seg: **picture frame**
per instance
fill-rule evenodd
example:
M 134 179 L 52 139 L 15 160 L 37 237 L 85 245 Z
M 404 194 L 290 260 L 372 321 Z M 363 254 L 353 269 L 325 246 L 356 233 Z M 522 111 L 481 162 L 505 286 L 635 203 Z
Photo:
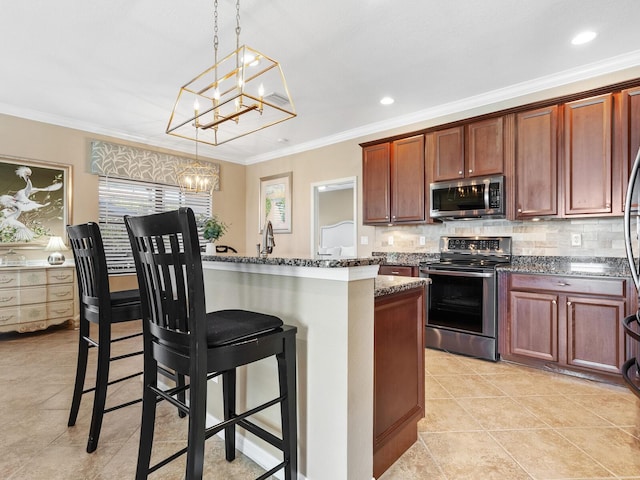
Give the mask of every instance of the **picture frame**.
M 259 232 L 261 233 L 267 221 L 271 221 L 274 233 L 291 233 L 292 229 L 292 171 L 280 174 L 260 178 L 259 199 Z
M 71 222 L 71 195 L 72 169 L 71 165 L 37 161 L 29 159 L 0 155 L 0 246 L 41 247 L 46 246 L 50 236 L 58 236 L 66 240 L 66 225 Z

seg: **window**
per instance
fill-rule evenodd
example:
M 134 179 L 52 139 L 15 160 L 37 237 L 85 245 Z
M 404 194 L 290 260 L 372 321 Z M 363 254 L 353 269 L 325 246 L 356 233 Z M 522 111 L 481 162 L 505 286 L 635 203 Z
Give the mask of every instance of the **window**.
M 109 274 L 126 274 L 136 272 L 124 220 L 124 215 L 139 216 L 173 210 L 183 206 L 191 207 L 197 217 L 211 215 L 211 193 L 185 193 L 178 187 L 130 180 L 116 179 L 103 176 L 99 176 L 99 224 L 103 239 Z

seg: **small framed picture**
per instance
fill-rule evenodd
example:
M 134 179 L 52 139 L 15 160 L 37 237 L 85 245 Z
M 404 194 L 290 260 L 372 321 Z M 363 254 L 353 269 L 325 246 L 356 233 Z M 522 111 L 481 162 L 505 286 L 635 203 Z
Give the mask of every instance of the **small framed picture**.
M 292 229 L 292 172 L 286 172 L 286 173 L 260 178 L 259 213 L 259 232 L 261 233 L 263 228 L 267 221 L 271 221 L 274 233 L 291 233 Z

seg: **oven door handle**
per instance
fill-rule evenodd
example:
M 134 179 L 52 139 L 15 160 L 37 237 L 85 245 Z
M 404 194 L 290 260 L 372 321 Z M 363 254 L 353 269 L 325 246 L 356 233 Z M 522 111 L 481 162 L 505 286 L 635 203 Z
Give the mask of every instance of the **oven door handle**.
M 437 275 L 441 275 L 462 277 L 489 278 L 494 276 L 496 274 L 493 272 L 484 272 L 462 271 L 440 270 L 425 269 L 421 269 L 420 272 L 429 275 L 427 276 Z

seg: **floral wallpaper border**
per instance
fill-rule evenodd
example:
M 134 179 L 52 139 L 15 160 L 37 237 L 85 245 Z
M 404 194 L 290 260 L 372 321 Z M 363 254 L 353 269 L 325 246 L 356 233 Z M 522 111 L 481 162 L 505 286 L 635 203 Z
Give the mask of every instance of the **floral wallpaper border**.
M 90 171 L 94 174 L 125 179 L 137 180 L 170 185 L 178 185 L 176 174 L 182 165 L 193 163 L 192 159 L 185 157 L 181 157 L 139 148 L 102 141 L 91 141 Z M 211 166 L 211 172 L 214 177 L 212 190 L 218 191 L 220 187 L 220 164 L 208 162 Z

